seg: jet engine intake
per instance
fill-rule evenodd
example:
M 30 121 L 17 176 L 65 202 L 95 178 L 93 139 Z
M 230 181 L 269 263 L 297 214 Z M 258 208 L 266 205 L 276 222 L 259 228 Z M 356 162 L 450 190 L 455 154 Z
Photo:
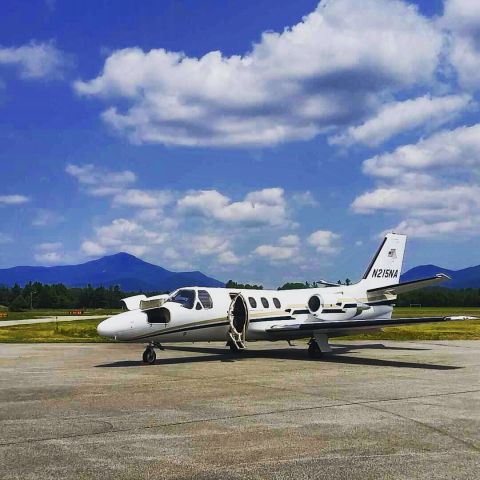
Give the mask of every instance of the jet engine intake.
M 337 296 L 338 295 L 324 294 L 315 294 L 310 297 L 308 301 L 308 308 L 311 315 L 318 319 L 329 320 L 347 320 L 359 315 L 364 311 L 372 308 L 368 305 L 354 301 L 348 301 Z
M 323 310 L 328 309 L 338 309 L 342 303 L 337 295 L 325 294 L 316 294 L 312 295 L 308 301 L 308 307 L 311 314 L 316 315 L 320 314 Z

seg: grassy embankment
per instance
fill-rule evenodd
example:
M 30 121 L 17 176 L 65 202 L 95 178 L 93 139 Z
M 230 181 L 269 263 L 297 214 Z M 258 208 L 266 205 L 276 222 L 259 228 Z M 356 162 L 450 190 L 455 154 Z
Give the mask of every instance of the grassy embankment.
M 95 330 L 100 320 L 80 320 L 72 322 L 44 323 L 40 324 L 5 327 L 0 327 L 0 342 L 19 343 L 62 342 L 107 342 L 112 340 L 100 338 Z M 392 327 L 388 327 L 382 332 L 362 334 L 343 338 L 348 339 L 383 340 L 480 340 L 480 320 L 469 320 L 458 322 L 448 322 Z M 395 308 L 394 317 L 467 315 L 480 317 L 480 308 Z M 89 311 L 90 314 L 98 313 L 98 311 Z M 60 315 L 58 311 L 52 315 Z

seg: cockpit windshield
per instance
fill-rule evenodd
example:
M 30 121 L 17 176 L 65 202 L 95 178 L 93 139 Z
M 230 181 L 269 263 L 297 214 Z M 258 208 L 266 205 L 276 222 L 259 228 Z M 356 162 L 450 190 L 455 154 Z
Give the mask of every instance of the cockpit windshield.
M 184 308 L 192 309 L 195 301 L 195 291 L 191 290 L 181 289 L 168 299 L 168 301 L 177 303 L 181 304 Z

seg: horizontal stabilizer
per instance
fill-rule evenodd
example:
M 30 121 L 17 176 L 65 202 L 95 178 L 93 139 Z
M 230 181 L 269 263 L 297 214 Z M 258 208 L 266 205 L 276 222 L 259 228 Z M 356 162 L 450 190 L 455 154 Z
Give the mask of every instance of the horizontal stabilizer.
M 477 319 L 477 317 L 457 316 L 451 316 L 447 317 L 409 317 L 392 319 L 384 318 L 361 320 L 329 321 L 307 322 L 291 325 L 275 325 L 267 329 L 266 332 L 276 333 L 292 331 L 319 332 L 332 333 L 343 330 L 350 330 L 390 326 L 427 323 L 433 323 L 451 321 L 460 321 L 472 319 Z
M 422 288 L 431 286 L 436 285 L 450 279 L 450 277 L 445 274 L 441 273 L 432 277 L 416 280 L 390 285 L 374 288 L 367 290 L 367 293 L 373 293 L 381 295 L 389 294 L 396 295 L 407 292 Z

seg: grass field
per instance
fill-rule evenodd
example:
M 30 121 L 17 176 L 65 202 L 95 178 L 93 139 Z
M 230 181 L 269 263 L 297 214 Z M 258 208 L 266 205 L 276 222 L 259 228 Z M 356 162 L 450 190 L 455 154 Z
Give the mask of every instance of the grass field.
M 77 342 L 106 342 L 113 341 L 99 337 L 96 331 L 96 327 L 101 320 L 80 320 L 73 322 L 57 322 L 7 327 L 0 327 L 0 342 L 5 343 Z M 387 340 L 480 340 L 480 320 L 469 320 L 458 322 L 447 322 L 394 327 L 385 328 L 383 332 L 370 333 L 341 338 L 346 339 Z M 438 316 L 464 315 L 480 317 L 480 308 L 395 308 L 394 317 Z M 59 311 L 50 311 L 49 315 L 60 315 Z M 104 314 L 95 310 L 88 313 Z
M 413 325 L 394 327 L 387 327 L 381 332 L 368 333 L 341 338 L 349 339 L 370 340 L 430 340 L 475 340 L 480 339 L 480 320 L 467 320 L 465 321 L 456 321 L 426 324 Z M 480 317 L 480 308 L 455 307 L 444 307 L 440 308 L 432 307 L 415 308 L 405 307 L 398 307 L 394 309 L 393 318 L 404 317 L 443 316 L 452 316 L 459 315 Z
M 0 327 L 0 343 L 37 343 L 50 342 L 54 343 L 71 342 L 107 342 L 111 340 L 103 338 L 97 335 L 96 326 L 103 320 L 82 320 L 71 322 L 46 323 L 5 327 Z

